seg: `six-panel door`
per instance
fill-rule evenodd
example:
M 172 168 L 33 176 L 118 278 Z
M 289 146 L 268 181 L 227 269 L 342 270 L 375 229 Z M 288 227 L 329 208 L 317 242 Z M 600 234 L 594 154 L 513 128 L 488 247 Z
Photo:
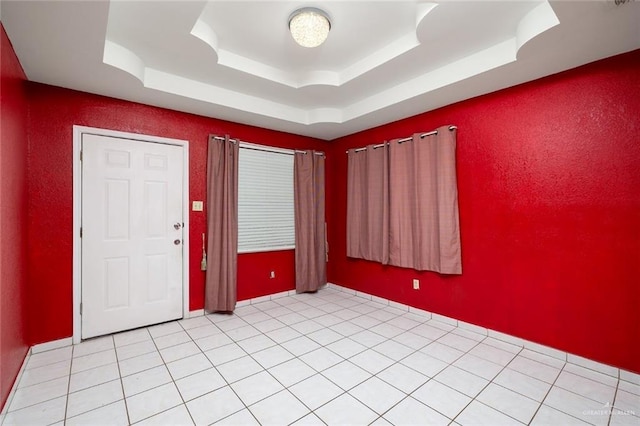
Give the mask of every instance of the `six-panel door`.
M 181 318 L 183 302 L 182 276 L 183 248 L 182 242 L 183 158 L 182 147 L 178 146 L 87 134 L 83 134 L 82 143 L 82 339 Z

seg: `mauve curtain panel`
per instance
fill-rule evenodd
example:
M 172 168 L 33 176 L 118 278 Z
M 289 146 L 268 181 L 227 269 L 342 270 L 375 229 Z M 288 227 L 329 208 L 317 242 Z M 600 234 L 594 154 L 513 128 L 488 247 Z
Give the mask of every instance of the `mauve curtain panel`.
M 315 292 L 326 283 L 326 251 L 325 228 L 325 162 L 324 155 L 317 155 L 315 151 L 307 151 L 294 153 L 294 202 L 295 224 L 295 259 L 296 293 Z
M 357 258 L 375 261 L 385 264 L 389 264 L 389 149 L 387 144 L 375 148 L 371 144 L 363 150 L 350 149 L 348 153 L 347 212 L 347 256 Z
M 462 274 L 457 184 L 456 173 L 456 131 L 444 126 L 436 130 L 437 134 L 421 138 L 421 134 L 414 134 L 411 141 L 401 142 L 397 139 L 390 142 L 389 148 L 390 170 L 390 264 L 414 269 L 435 271 L 444 274 Z
M 227 135 L 224 140 L 218 140 L 210 136 L 208 146 L 207 177 L 207 218 L 208 252 L 209 266 L 206 273 L 205 288 L 205 311 L 210 312 L 232 312 L 235 308 L 237 297 L 237 257 L 238 235 L 238 164 L 239 148 L 238 144 L 231 141 Z

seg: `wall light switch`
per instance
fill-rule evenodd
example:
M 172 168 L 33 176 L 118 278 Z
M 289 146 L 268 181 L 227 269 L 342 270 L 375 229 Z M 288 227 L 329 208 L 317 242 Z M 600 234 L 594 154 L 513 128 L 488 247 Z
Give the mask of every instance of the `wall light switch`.
M 419 290 L 420 286 L 419 279 L 413 279 L 413 289 L 415 290 Z
M 192 204 L 192 211 L 203 211 L 203 201 L 193 201 Z

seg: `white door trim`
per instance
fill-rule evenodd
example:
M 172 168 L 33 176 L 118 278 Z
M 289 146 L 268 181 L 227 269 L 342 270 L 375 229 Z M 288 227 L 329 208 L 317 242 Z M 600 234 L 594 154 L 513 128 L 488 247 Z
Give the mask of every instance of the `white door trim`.
M 82 204 L 82 172 L 80 156 L 82 137 L 83 133 L 148 142 L 175 145 L 183 147 L 183 214 L 184 222 L 183 245 L 184 249 L 183 254 L 183 318 L 189 317 L 189 187 L 189 159 L 188 142 L 184 140 L 173 139 L 83 126 L 73 125 L 73 185 L 72 189 L 73 197 L 73 263 L 72 267 L 73 279 L 73 344 L 81 343 L 81 321 L 80 310 L 82 281 L 81 266 L 81 240 L 80 235 Z

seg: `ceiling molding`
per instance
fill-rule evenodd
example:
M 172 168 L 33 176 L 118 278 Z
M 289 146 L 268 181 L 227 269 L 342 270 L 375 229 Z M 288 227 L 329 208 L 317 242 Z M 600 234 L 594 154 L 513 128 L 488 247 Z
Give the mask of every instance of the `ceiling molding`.
M 545 1 L 528 13 L 518 24 L 516 34 L 516 49 L 517 51 L 528 42 L 537 36 L 561 23 L 549 3 Z
M 263 98 L 249 95 L 160 70 L 146 67 L 138 54 L 108 39 L 105 40 L 104 62 L 128 73 L 140 80 L 145 88 L 162 91 L 197 100 L 305 125 L 324 123 L 340 124 L 419 95 L 425 94 L 504 65 L 516 60 L 518 49 L 528 41 L 560 22 L 548 2 L 544 1 L 525 15 L 517 24 L 513 37 L 396 85 L 374 93 L 357 102 L 346 103 L 340 108 L 297 108 Z M 415 27 L 403 36 L 391 41 L 384 47 L 336 72 L 321 70 L 310 72 L 288 72 L 231 52 L 221 47 L 218 36 L 209 23 L 215 2 L 208 2 L 189 33 L 207 44 L 220 65 L 244 73 L 249 73 L 260 78 L 296 89 L 308 86 L 341 86 L 406 53 L 420 45 L 417 34 L 427 15 L 436 7 L 436 3 L 415 3 Z M 108 28 L 113 28 L 118 22 L 109 22 Z M 116 2 L 112 7 L 121 7 Z
M 146 69 L 147 69 L 143 61 L 132 51 L 118 44 L 107 39 L 105 41 L 103 55 L 103 62 L 108 65 L 112 66 L 128 73 L 135 77 L 146 86 L 145 81 Z
M 88 2 L 84 1 L 34 2 L 2 0 L 2 21 L 29 80 L 142 103 L 329 140 L 554 73 L 609 56 L 640 48 L 640 3 L 632 2 L 615 8 L 611 0 L 566 2 L 553 0 L 425 2 L 417 0 L 389 1 L 319 1 L 314 5 L 327 10 L 334 24 L 328 42 L 315 49 L 300 48 L 291 38 L 285 23 L 292 10 L 303 5 L 297 0 L 283 2 L 205 1 Z
M 296 89 L 309 86 L 341 86 L 386 63 L 417 47 L 420 43 L 417 36 L 418 29 L 426 16 L 436 7 L 438 3 L 415 3 L 415 27 L 407 29 L 406 34 L 388 42 L 385 46 L 337 71 L 325 70 L 315 70 L 310 72 L 290 71 L 270 66 L 262 62 L 250 59 L 225 48 L 219 44 L 219 38 L 209 22 L 210 16 L 215 14 L 213 8 L 216 2 L 209 2 L 204 8 L 194 25 L 190 33 L 208 45 L 214 52 L 218 60 L 218 64 L 229 68 Z

